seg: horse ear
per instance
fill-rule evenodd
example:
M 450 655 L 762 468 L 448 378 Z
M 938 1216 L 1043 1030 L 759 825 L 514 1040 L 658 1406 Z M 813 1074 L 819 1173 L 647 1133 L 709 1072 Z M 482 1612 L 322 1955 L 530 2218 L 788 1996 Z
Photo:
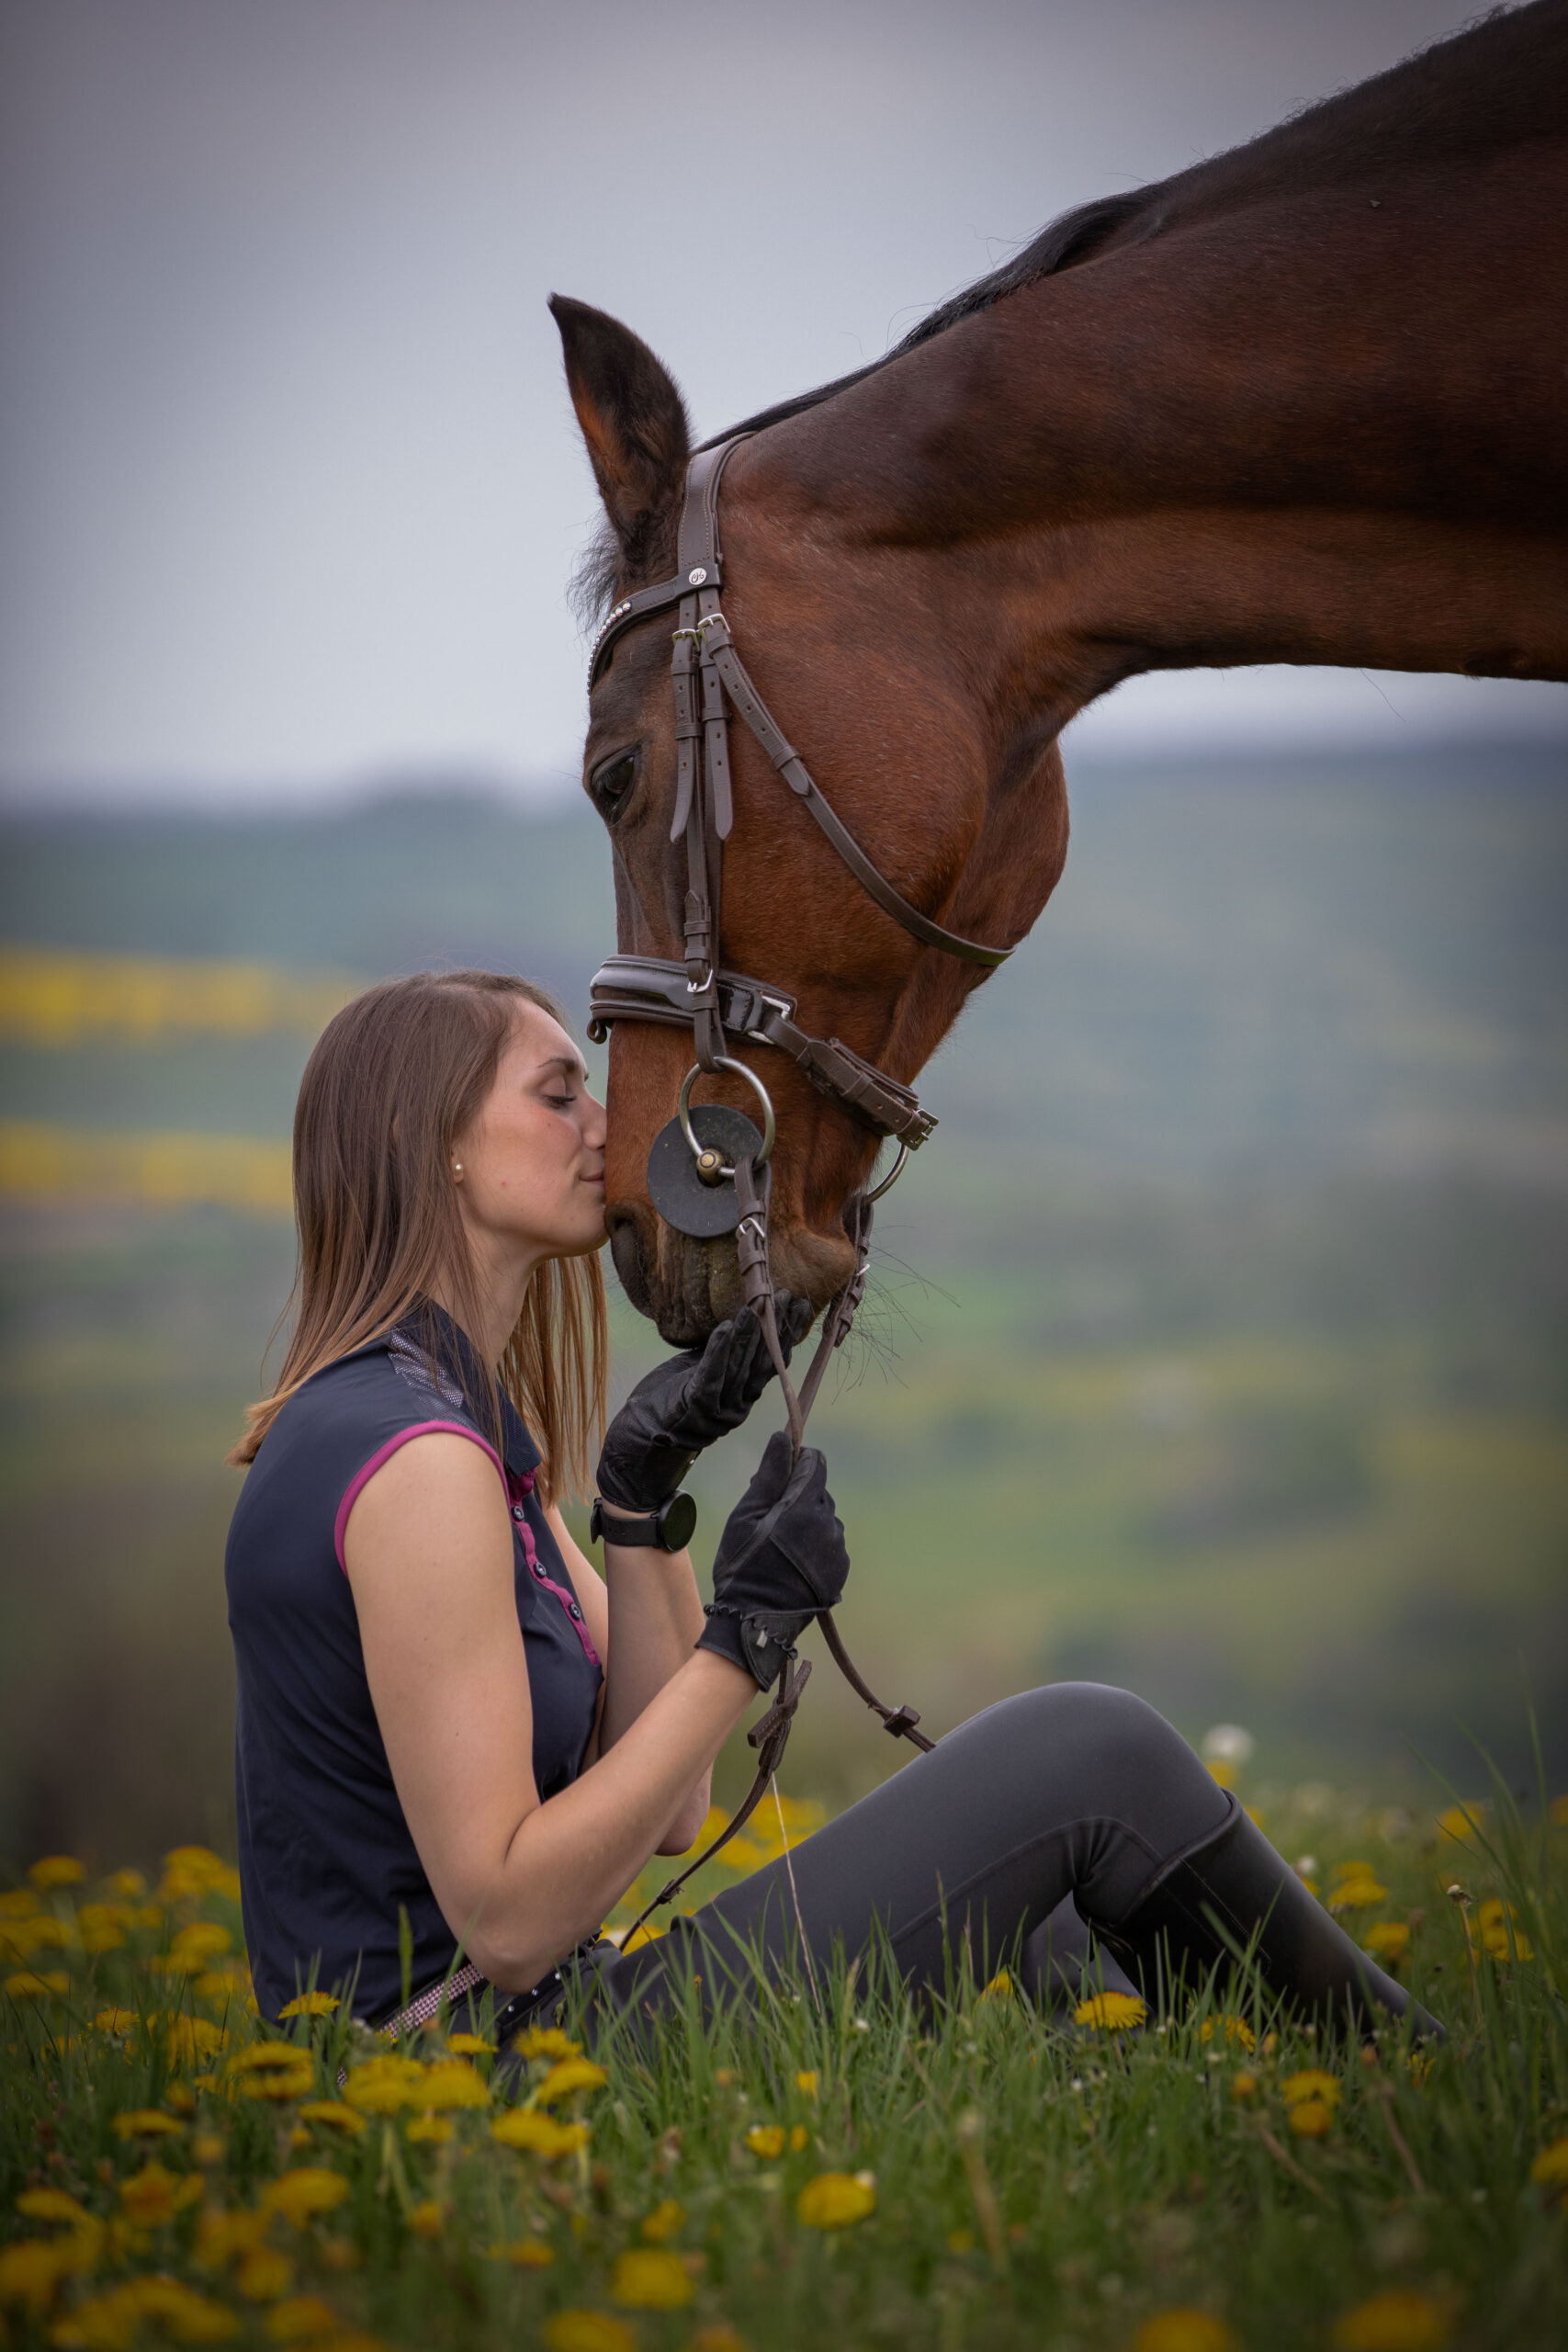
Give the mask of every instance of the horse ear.
M 604 504 L 629 569 L 637 569 L 650 559 L 664 526 L 682 496 L 690 452 L 690 433 L 685 409 L 676 384 L 649 348 L 627 328 L 609 315 L 566 297 L 551 296 L 549 305 L 562 339 L 569 388 Z

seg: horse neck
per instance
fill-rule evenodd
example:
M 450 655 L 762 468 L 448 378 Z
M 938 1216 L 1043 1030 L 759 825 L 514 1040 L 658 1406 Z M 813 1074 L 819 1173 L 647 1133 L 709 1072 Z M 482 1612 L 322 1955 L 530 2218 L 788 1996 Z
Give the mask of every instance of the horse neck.
M 1568 146 L 1505 139 L 1433 162 L 1407 154 L 1381 169 L 1365 155 L 1306 186 L 1194 188 L 1162 212 L 1158 232 L 1012 295 L 763 437 L 764 469 L 847 556 L 886 567 L 900 553 L 923 572 L 919 600 L 940 599 L 958 639 L 992 650 L 994 688 L 1021 721 L 1059 723 L 1118 680 L 1149 668 L 1288 662 L 1562 678 L 1568 672 L 1563 556 L 1568 458 L 1560 426 L 1568 277 L 1556 250 L 1568 187 Z

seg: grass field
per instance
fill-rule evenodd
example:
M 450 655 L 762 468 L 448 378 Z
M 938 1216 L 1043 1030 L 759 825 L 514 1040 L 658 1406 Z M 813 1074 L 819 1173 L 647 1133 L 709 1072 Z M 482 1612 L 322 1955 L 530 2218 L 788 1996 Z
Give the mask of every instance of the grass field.
M 203 1848 L 171 1852 L 157 1886 L 130 1870 L 94 1884 L 72 1858 L 46 1857 L 0 1903 L 5 2021 L 0 2131 L 0 2300 L 11 2345 L 107 2352 L 166 2342 L 307 2345 L 315 2352 L 525 2344 L 561 2352 L 786 2352 L 806 2345 L 1128 2352 L 1516 2352 L 1568 2335 L 1568 1800 L 1521 1816 L 1501 1783 L 1489 1803 L 1412 1816 L 1308 1788 L 1277 1798 L 1268 1826 L 1350 1925 L 1450 2025 L 1446 2045 L 1416 2050 L 1392 2027 L 1367 2039 L 1302 2030 L 1270 2006 L 1247 1968 L 1185 1992 L 1159 2017 L 1104 1996 L 1051 2017 L 1023 2003 L 1003 1972 L 983 1986 L 960 1975 L 929 2015 L 842 1968 L 818 1990 L 778 1983 L 746 2019 L 678 2020 L 649 2046 L 525 2040 L 507 2068 L 487 2041 L 434 2030 L 391 2052 L 314 1996 L 283 2030 L 256 2020 L 241 1949 L 234 1873 Z

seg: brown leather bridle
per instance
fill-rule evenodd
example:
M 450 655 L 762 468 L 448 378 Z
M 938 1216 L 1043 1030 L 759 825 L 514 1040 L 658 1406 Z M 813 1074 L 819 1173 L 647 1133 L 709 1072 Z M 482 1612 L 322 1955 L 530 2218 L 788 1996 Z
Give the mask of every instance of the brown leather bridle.
M 874 1067 L 837 1038 L 813 1038 L 795 1022 L 795 999 L 787 991 L 720 967 L 723 851 L 733 827 L 728 710 L 732 704 L 776 770 L 874 902 L 921 944 L 992 969 L 1013 952 L 965 939 L 922 913 L 892 887 L 843 824 L 771 714 L 741 662 L 721 605 L 722 568 L 717 504 L 724 469 L 745 433 L 697 452 L 688 465 L 673 576 L 620 599 L 606 616 L 590 655 L 591 691 L 620 638 L 653 616 L 678 606 L 671 666 L 677 783 L 669 840 L 686 842 L 683 960 L 616 954 L 604 960 L 591 983 L 589 1036 L 602 1043 L 618 1020 L 692 1028 L 696 1059 L 681 1088 L 675 1115 L 649 1155 L 652 1204 L 678 1229 L 707 1237 L 734 1228 L 744 1296 L 760 1318 L 780 1378 L 796 1453 L 829 1357 L 847 1336 L 864 1293 L 874 1204 L 938 1125 L 912 1090 Z M 797 1394 L 780 1347 L 767 1239 L 775 1114 L 762 1080 L 727 1050 L 731 1038 L 783 1051 L 857 1124 L 899 1147 L 893 1169 L 874 1189 L 856 1192 L 842 1213 L 856 1270 L 829 1306 L 818 1348 Z M 774 1703 L 748 1736 L 761 1755 L 753 1787 L 725 1834 L 655 1897 L 656 1909 L 748 1819 L 779 1761 L 810 1666 L 786 1664 Z M 830 1611 L 818 1617 L 834 1661 L 888 1731 L 929 1750 L 913 1708 L 887 1709 L 866 1685 L 844 1650 Z M 690 1106 L 691 1085 L 701 1073 L 730 1072 L 750 1085 L 763 1112 L 763 1131 L 718 1105 Z M 700 1193 L 733 1184 L 735 1216 L 705 1210 Z

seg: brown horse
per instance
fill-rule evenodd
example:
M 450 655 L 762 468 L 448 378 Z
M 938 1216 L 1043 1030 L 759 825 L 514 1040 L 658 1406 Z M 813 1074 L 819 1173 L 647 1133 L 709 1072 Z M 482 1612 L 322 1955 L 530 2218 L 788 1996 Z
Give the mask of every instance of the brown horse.
M 851 831 L 897 892 L 948 928 L 989 944 L 1012 944 L 1032 925 L 1063 870 L 1069 825 L 1057 732 L 1097 695 L 1144 670 L 1283 662 L 1568 679 L 1568 0 L 1504 14 L 1210 164 L 1060 220 L 1012 263 L 940 310 L 881 363 L 753 419 L 723 479 L 724 611 L 755 684 Z M 912 939 L 871 901 L 743 729 L 734 729 L 734 830 L 725 866 L 722 962 L 794 990 L 800 1022 L 907 1080 L 919 1071 L 984 973 Z M 690 440 L 679 390 L 643 343 L 604 313 L 558 299 L 570 388 L 610 522 L 597 585 L 620 596 L 670 574 Z M 669 836 L 675 774 L 669 615 L 624 633 L 592 691 L 585 785 L 612 834 L 621 951 L 679 959 L 686 869 Z M 735 1247 L 673 1232 L 649 1203 L 644 1163 L 693 1057 L 690 1034 L 624 1023 L 612 1038 L 609 1223 L 621 1281 L 671 1343 L 696 1340 L 738 1300 Z M 777 1281 L 824 1303 L 853 1263 L 840 1217 L 874 1155 L 874 1138 L 767 1047 L 747 1050 L 779 1106 L 772 1256 Z M 745 1106 L 735 1080 L 704 1091 Z

